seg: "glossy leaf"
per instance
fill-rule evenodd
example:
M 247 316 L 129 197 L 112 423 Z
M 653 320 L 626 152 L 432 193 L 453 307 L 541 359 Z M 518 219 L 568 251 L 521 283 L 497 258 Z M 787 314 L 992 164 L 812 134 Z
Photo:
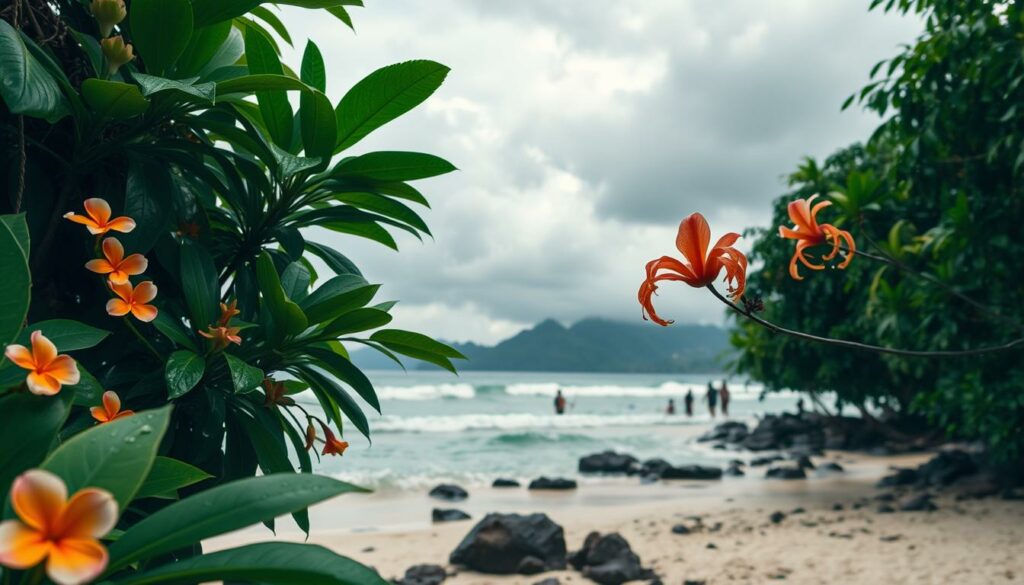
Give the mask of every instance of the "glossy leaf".
M 205 371 L 205 360 L 199 355 L 187 350 L 178 350 L 171 354 L 165 365 L 165 379 L 168 391 L 168 398 L 173 400 L 184 395 L 194 388 L 201 380 Z
M 310 91 L 309 87 L 300 80 L 283 75 L 271 74 L 255 74 L 238 77 L 217 83 L 217 94 L 218 98 L 225 95 L 235 93 L 248 93 L 252 92 L 281 90 L 286 91 Z
M 331 248 L 315 242 L 307 241 L 305 247 L 312 253 L 320 258 L 337 275 L 350 274 L 361 276 L 362 274 L 356 265 L 344 255 Z
M 237 60 L 237 56 L 232 60 L 229 55 L 221 55 L 225 62 L 218 64 L 217 59 L 218 54 L 230 48 L 227 45 L 232 26 L 230 21 L 224 21 L 208 27 L 196 28 L 193 32 L 188 44 L 176 62 L 175 69 L 176 78 L 184 78 L 199 75 L 207 65 L 220 66 L 233 64 Z
M 456 170 L 455 166 L 439 157 L 425 153 L 390 151 L 382 151 L 369 153 L 342 161 L 331 171 L 334 177 L 355 177 L 388 182 L 421 179 L 445 174 Z
M 28 393 L 15 393 L 0 397 L 0 410 L 4 417 L 4 423 L 0 427 L 0 445 L 5 446 L 0 451 L 0 502 L 7 502 L 6 493 L 16 476 L 29 469 L 38 466 L 56 440 L 58 432 L 67 419 L 75 391 L 65 389 L 56 396 L 38 396 Z
M 182 103 L 192 102 L 210 105 L 216 100 L 216 84 L 211 82 L 203 83 L 191 83 L 138 73 L 134 73 L 133 78 L 139 85 L 144 96 L 161 95 L 170 95 L 174 97 L 175 102 Z
M 340 275 L 331 279 L 319 287 L 303 300 L 301 305 L 308 318 L 309 323 L 314 324 L 328 321 L 356 308 L 362 307 L 369 303 L 379 289 L 379 285 L 369 284 L 361 276 L 353 275 Z
M 229 369 L 233 388 L 235 393 L 240 394 L 251 392 L 259 388 L 264 378 L 264 372 L 258 368 L 249 364 L 242 360 L 227 353 L 223 354 Z
M 198 330 L 205 330 L 215 319 L 219 294 L 217 272 L 209 252 L 204 248 L 190 240 L 183 240 L 180 250 L 180 273 L 184 295 L 191 314 L 193 327 Z
M 62 353 L 91 348 L 99 344 L 111 333 L 77 321 L 66 319 L 53 319 L 29 324 L 18 337 L 17 343 L 28 346 L 30 342 L 30 336 L 33 331 L 39 330 L 57 347 L 58 351 Z
M 317 347 L 307 348 L 307 353 L 318 361 L 318 364 L 335 376 L 349 385 L 371 406 L 379 413 L 381 412 L 379 400 L 371 382 L 362 371 L 353 364 L 349 359 L 330 350 Z
M 83 82 L 81 90 L 83 99 L 92 109 L 98 118 L 107 119 L 122 120 L 138 116 L 145 112 L 150 107 L 150 101 L 144 97 L 137 86 L 121 82 L 90 78 Z
M 264 124 L 274 142 L 279 146 L 287 150 L 292 143 L 293 113 L 286 94 L 283 90 L 265 90 L 255 92 Z M 249 27 L 245 33 L 245 51 L 247 63 L 250 73 L 256 75 L 283 75 L 283 69 L 276 53 L 267 37 L 255 28 Z
M 146 254 L 160 237 L 168 232 L 172 215 L 172 204 L 177 194 L 177 186 L 167 165 L 156 164 L 148 159 L 131 159 L 128 168 L 128 174 L 125 192 L 124 214 L 136 220 L 136 229 L 126 234 L 118 234 L 118 238 L 126 250 L 136 253 Z
M 147 73 L 154 75 L 163 75 L 169 71 L 188 46 L 194 28 L 192 6 L 189 0 L 132 0 L 129 15 L 133 44 L 144 61 Z
M 305 366 L 301 368 L 302 378 L 312 386 L 326 393 L 338 406 L 345 415 L 367 439 L 370 439 L 370 433 L 369 424 L 365 414 L 349 393 L 336 382 L 316 368 Z
M 157 456 L 154 460 L 153 465 L 143 484 L 136 495 L 137 499 L 152 497 L 171 497 L 180 489 L 213 477 L 204 471 L 190 464 L 169 457 Z
M 0 223 L 0 271 L 4 276 L 0 288 L 0 343 L 7 344 L 17 336 L 26 318 L 30 302 L 31 278 L 28 262 L 28 233 L 24 215 L 12 216 L 7 214 Z
M 281 328 L 286 334 L 295 335 L 302 332 L 308 325 L 307 317 L 299 306 L 285 296 L 277 271 L 269 254 L 264 251 L 257 261 L 257 278 L 260 290 L 277 326 Z
M 312 92 L 303 92 L 300 96 L 300 111 L 301 132 L 304 149 L 307 156 L 329 158 L 332 153 L 336 141 L 337 129 L 335 124 L 334 111 L 330 101 L 327 96 L 317 91 Z
M 6 21 L 0 19 L 0 70 L 3 74 L 0 78 L 0 96 L 10 112 L 43 119 L 54 124 L 68 113 L 67 103 L 58 83 L 45 68 L 30 52 L 23 37 Z

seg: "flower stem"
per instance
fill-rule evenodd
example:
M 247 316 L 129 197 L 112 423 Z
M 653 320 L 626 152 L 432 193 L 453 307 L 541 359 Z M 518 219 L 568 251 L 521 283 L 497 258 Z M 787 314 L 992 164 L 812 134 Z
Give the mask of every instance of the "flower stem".
M 1024 346 L 1024 338 L 1019 338 L 1002 345 L 985 347 L 966 350 L 939 350 L 935 351 L 909 350 L 879 346 L 850 341 L 818 336 L 785 328 L 765 320 L 733 303 L 715 289 L 710 283 L 707 287 L 715 297 L 737 313 L 771 331 L 796 338 L 823 344 L 849 348 L 864 351 L 908 357 L 939 358 L 944 357 L 960 357 L 1005 351 Z
M 131 322 L 129 316 L 124 316 L 124 323 L 128 328 L 157 359 L 162 362 L 165 358 L 160 354 L 138 330 Z

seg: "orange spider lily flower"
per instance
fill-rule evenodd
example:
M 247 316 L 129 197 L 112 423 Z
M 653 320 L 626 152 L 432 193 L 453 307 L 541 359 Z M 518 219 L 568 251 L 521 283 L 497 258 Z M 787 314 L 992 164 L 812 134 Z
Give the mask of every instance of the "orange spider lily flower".
M 317 437 L 317 434 L 314 425 L 309 421 L 305 433 L 305 450 L 309 451 L 313 446 Z
M 125 316 L 130 313 L 142 322 L 149 322 L 156 318 L 158 312 L 157 308 L 148 303 L 157 296 L 157 287 L 150 281 L 144 281 L 134 287 L 129 283 L 111 285 L 111 289 L 120 298 L 110 299 L 107 304 L 106 309 L 109 315 L 117 317 Z
M 851 263 L 856 247 L 851 234 L 847 231 L 841 230 L 830 224 L 817 224 L 816 215 L 820 210 L 831 205 L 831 201 L 823 201 L 812 206 L 810 205 L 818 195 L 814 195 L 807 199 L 798 199 L 789 203 L 787 208 L 790 219 L 796 225 L 791 229 L 784 226 L 779 226 L 779 235 L 784 238 L 797 240 L 797 244 L 789 265 L 789 273 L 794 280 L 802 280 L 798 270 L 798 261 L 813 270 L 823 270 L 825 266 L 811 263 L 804 254 L 807 248 L 832 242 L 832 251 L 822 257 L 822 261 L 830 261 L 838 255 L 841 243 L 845 242 L 848 250 L 844 260 L 836 266 L 840 269 L 844 269 Z
M 104 199 L 98 198 L 85 199 L 84 206 L 87 216 L 80 215 L 70 212 L 66 213 L 63 217 L 73 222 L 85 225 L 90 233 L 94 235 L 102 235 L 112 230 L 124 233 L 131 232 L 136 226 L 135 221 L 129 217 L 123 216 L 111 219 L 112 212 L 110 206 Z
M 108 551 L 98 540 L 115 526 L 118 516 L 118 506 L 109 491 L 95 488 L 81 489 L 68 500 L 67 487 L 59 477 L 49 472 L 36 469 L 25 472 L 16 478 L 11 487 L 11 504 L 19 519 L 0 522 L 0 564 L 18 570 L 32 568 L 45 560 L 45 570 L 50 579 L 59 585 L 75 585 L 90 582 L 102 573 L 108 562 Z
M 266 377 L 261 383 L 266 395 L 265 402 L 265 406 L 270 407 L 277 405 L 291 406 L 295 404 L 294 400 L 290 397 L 285 395 L 286 387 L 284 383 Z
M 125 257 L 123 245 L 116 238 L 111 237 L 103 239 L 102 250 L 105 258 L 92 260 L 86 263 L 86 269 L 99 274 L 109 274 L 108 279 L 111 284 L 126 284 L 129 280 L 129 276 L 142 274 L 148 268 L 148 260 L 141 254 L 136 253 Z
M 673 322 L 659 317 L 655 311 L 652 298 L 657 289 L 656 283 L 663 281 L 681 281 L 695 288 L 704 287 L 714 282 L 725 268 L 729 296 L 735 301 L 744 293 L 747 264 L 746 256 L 732 246 L 741 235 L 730 232 L 722 236 L 709 251 L 711 232 L 708 223 L 700 213 L 693 213 L 682 221 L 677 234 L 676 245 L 684 257 L 683 261 L 667 256 L 650 261 L 646 267 L 646 277 L 638 292 L 638 300 L 643 309 L 643 317 L 663 326 Z
M 220 303 L 221 315 L 218 321 L 218 326 L 227 326 L 232 318 L 241 313 L 237 308 L 237 300 L 233 300 L 228 304 Z
M 37 395 L 56 395 L 63 385 L 73 385 L 79 383 L 80 375 L 76 362 L 69 356 L 64 354 L 58 355 L 55 345 L 37 329 L 31 335 L 31 350 L 18 344 L 7 345 L 4 356 L 18 366 L 30 371 L 26 379 L 26 384 L 30 392 Z
M 242 341 L 239 335 L 240 327 L 217 326 L 217 327 L 210 326 L 207 332 L 199 331 L 199 334 L 209 339 L 213 340 L 214 349 L 217 350 L 225 348 L 231 343 L 235 343 L 237 345 L 241 345 Z
M 348 441 L 339 440 L 326 425 L 321 424 L 325 434 L 324 445 L 321 455 L 342 455 L 349 445 Z
M 114 391 L 106 391 L 102 396 L 102 406 L 97 406 L 91 407 L 90 411 L 94 419 L 102 423 L 106 423 L 121 418 L 133 415 L 135 411 L 129 410 L 121 410 L 121 402 L 119 397 Z

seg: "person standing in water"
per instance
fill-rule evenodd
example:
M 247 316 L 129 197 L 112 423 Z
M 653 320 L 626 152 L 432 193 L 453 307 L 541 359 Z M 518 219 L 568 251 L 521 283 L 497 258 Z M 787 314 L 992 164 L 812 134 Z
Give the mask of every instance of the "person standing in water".
M 692 390 L 688 390 L 684 398 L 686 416 L 691 417 L 693 416 L 693 409 L 695 398 Z
M 666 414 L 669 415 L 674 415 L 675 413 L 675 404 L 674 399 L 669 398 L 668 404 L 666 408 Z
M 554 406 L 556 415 L 560 415 L 564 414 L 566 406 L 566 400 L 563 394 L 561 389 L 558 389 L 554 401 Z
M 705 400 L 707 402 L 709 411 L 712 418 L 716 417 L 716 410 L 718 399 L 718 391 L 714 387 L 712 382 L 709 382 L 708 385 Z
M 721 403 L 721 412 L 724 417 L 729 417 L 729 407 L 731 396 L 727 386 L 726 380 L 722 379 L 721 388 L 719 392 Z

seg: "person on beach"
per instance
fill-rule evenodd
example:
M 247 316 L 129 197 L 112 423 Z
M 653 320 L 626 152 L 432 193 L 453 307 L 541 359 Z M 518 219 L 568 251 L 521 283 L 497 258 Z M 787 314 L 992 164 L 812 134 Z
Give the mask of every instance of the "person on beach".
M 715 418 L 718 399 L 718 391 L 714 387 L 712 382 L 709 381 L 706 394 L 704 398 L 707 403 L 710 414 L 712 418 Z
M 666 408 L 666 414 L 669 415 L 674 415 L 676 411 L 674 399 L 669 398 L 668 404 Z
M 726 380 L 723 379 L 719 392 L 721 404 L 721 412 L 724 417 L 729 417 L 729 407 L 731 396 L 727 386 Z
M 563 394 L 561 389 L 558 389 L 554 401 L 554 406 L 556 415 L 560 415 L 564 414 L 566 406 L 566 400 Z
M 684 398 L 686 416 L 691 417 L 693 416 L 693 409 L 695 398 L 692 390 L 688 390 Z
M 797 413 L 798 416 L 802 416 L 804 413 L 804 401 L 803 397 L 800 397 L 796 403 Z

